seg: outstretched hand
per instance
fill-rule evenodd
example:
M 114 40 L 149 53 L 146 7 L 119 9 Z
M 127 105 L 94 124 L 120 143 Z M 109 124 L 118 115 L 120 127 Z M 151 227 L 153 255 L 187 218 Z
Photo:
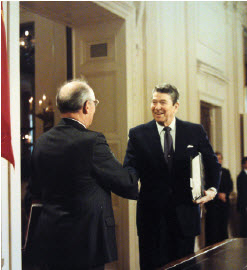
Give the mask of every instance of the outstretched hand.
M 216 195 L 216 192 L 212 190 L 209 189 L 209 190 L 204 191 L 205 196 L 204 196 L 194 202 L 197 204 L 201 204 L 202 205 L 214 199 Z

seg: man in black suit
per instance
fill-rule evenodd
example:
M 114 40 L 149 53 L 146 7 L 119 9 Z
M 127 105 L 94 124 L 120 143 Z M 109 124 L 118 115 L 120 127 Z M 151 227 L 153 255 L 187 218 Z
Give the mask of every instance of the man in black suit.
M 148 123 L 130 129 L 128 146 L 124 162 L 124 166 L 135 172 L 141 182 L 141 187 L 139 197 L 137 204 L 137 227 L 139 239 L 140 261 L 140 265 L 141 269 L 151 270 L 161 266 L 173 260 L 186 256 L 194 251 L 195 236 L 200 233 L 200 211 L 199 204 L 203 204 L 214 198 L 216 194 L 219 180 L 219 164 L 202 126 L 179 120 L 175 116 L 179 106 L 179 94 L 176 87 L 168 84 L 156 86 L 153 91 L 153 95 L 151 105 L 151 109 L 154 120 Z M 198 154 L 201 151 L 204 163 L 206 175 L 206 186 L 205 196 L 192 203 L 192 197 L 190 185 L 190 159 Z
M 49 270 L 79 270 L 104 269 L 104 264 L 118 259 L 115 234 L 115 225 L 111 197 L 111 192 L 126 198 L 137 199 L 138 193 L 138 179 L 120 164 L 112 153 L 103 134 L 87 130 L 93 120 L 96 107 L 98 103 L 92 90 L 86 82 L 79 80 L 74 80 L 63 85 L 58 92 L 56 99 L 62 118 L 58 125 L 40 136 L 35 145 L 32 155 L 32 175 L 28 194 L 32 201 L 38 200 L 43 203 L 43 209 L 38 221 L 31 252 L 32 258 L 41 264 L 45 264 Z
M 237 189 L 238 193 L 237 198 L 237 208 L 240 214 L 240 237 L 247 237 L 247 157 L 243 157 L 242 160 L 242 170 L 238 176 L 237 179 Z
M 229 209 L 230 205 L 229 200 L 229 195 L 233 189 L 233 184 L 230 173 L 228 169 L 222 167 L 220 174 L 220 183 L 219 187 L 218 192 L 214 200 L 206 204 L 205 229 L 206 246 L 211 245 L 224 240 L 228 238 L 228 227 Z M 220 152 L 216 152 L 216 155 L 220 164 L 222 164 L 223 157 Z

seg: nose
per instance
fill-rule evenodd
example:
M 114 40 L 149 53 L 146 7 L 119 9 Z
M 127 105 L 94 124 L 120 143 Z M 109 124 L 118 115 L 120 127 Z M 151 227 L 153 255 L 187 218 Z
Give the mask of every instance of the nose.
M 155 104 L 155 109 L 159 110 L 161 107 L 161 105 L 158 101 L 156 105 Z

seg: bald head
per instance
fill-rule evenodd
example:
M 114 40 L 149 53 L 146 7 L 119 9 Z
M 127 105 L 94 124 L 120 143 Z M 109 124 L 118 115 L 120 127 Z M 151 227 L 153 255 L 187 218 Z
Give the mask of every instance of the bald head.
M 84 104 L 87 100 L 94 100 L 95 98 L 93 90 L 90 87 L 85 81 L 81 80 L 73 80 L 69 82 L 67 82 L 59 89 L 57 94 L 56 99 L 57 106 L 60 112 L 63 113 L 76 112 L 82 108 Z

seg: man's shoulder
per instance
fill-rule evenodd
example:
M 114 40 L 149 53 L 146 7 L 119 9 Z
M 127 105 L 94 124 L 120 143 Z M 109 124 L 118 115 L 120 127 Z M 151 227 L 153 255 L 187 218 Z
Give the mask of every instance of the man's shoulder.
M 39 141 L 40 142 L 44 140 L 48 140 L 46 139 L 55 132 L 56 126 L 53 127 L 49 130 L 41 134 L 38 138 L 36 142 L 36 145 Z
M 92 140 L 97 139 L 95 138 L 104 136 L 102 133 L 83 128 L 76 128 L 75 126 L 71 125 L 63 125 L 59 124 L 55 126 L 48 131 L 47 131 L 40 135 L 35 144 L 37 145 L 42 144 L 45 142 L 48 142 L 52 140 L 54 142 L 58 142 L 62 140 L 66 140 L 69 143 L 73 142 L 71 141 L 78 142 L 89 139 Z
M 203 125 L 187 121 L 182 120 L 178 118 L 176 118 L 176 125 L 179 125 L 190 128 L 201 128 L 202 126 Z
M 228 169 L 224 167 L 220 168 L 222 169 L 222 173 L 230 173 L 229 169 Z
M 244 170 L 241 170 L 241 171 L 237 177 L 237 179 L 242 179 L 247 178 L 247 175 Z
M 195 137 L 200 136 L 204 133 L 202 125 L 194 123 L 188 121 L 184 121 L 177 118 L 176 119 L 176 133 L 177 131 L 180 135 L 182 132 L 183 136 L 195 138 Z
M 188 121 L 184 121 L 178 118 L 176 118 L 176 126 L 178 126 L 184 129 L 184 130 L 188 129 L 189 130 L 202 129 L 202 125 L 201 124 L 193 123 Z M 130 133 L 134 133 L 143 132 L 143 131 L 156 128 L 156 124 L 155 120 L 150 120 L 152 121 L 142 124 L 138 125 L 130 129 Z
M 130 129 L 130 132 L 142 132 L 147 129 L 154 128 L 156 127 L 156 123 L 155 120 L 152 120 L 152 121 L 142 124 L 136 126 Z

